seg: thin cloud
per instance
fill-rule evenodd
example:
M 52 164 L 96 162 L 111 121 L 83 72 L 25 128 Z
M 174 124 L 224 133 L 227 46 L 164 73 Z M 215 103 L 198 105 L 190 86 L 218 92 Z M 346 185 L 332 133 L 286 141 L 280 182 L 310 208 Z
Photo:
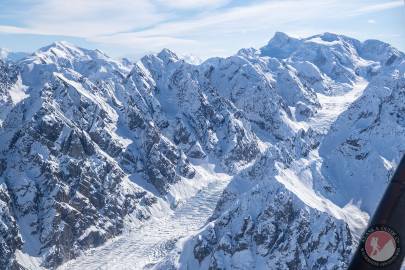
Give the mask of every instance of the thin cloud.
M 191 0 L 193 1 L 187 0 L 159 0 L 158 3 L 172 8 L 181 9 L 190 9 L 205 8 L 209 7 L 210 8 L 215 8 L 223 6 L 229 3 L 231 1 L 229 0 Z
M 9 30 L 13 33 L 17 32 L 22 33 L 34 33 L 42 35 L 54 35 L 63 36 L 82 37 L 86 38 L 92 36 L 103 35 L 128 31 L 148 27 L 168 19 L 168 15 L 158 10 L 154 4 L 147 0 L 139 0 L 135 1 L 129 0 L 114 1 L 104 0 L 88 0 L 84 1 L 80 0 L 61 1 L 57 0 L 40 0 L 34 4 L 26 7 L 25 11 L 16 13 L 17 18 L 22 26 L 17 29 L 2 27 L 2 32 Z
M 401 7 L 404 8 L 404 1 L 398 0 L 400 1 L 393 1 L 385 3 L 370 5 L 363 7 L 357 9 L 352 12 L 351 15 L 358 15 L 376 12 L 397 8 Z
M 183 35 L 189 33 L 198 34 L 198 31 L 204 30 L 216 32 L 225 31 L 239 31 L 243 29 L 248 29 L 252 27 L 256 30 L 262 27 L 267 28 L 266 23 L 276 23 L 281 24 L 311 17 L 322 9 L 327 8 L 332 1 L 326 1 L 322 4 L 317 1 L 306 1 L 305 5 L 308 10 L 307 12 L 302 12 L 302 6 L 298 5 L 298 1 L 272 1 L 267 3 L 233 8 L 223 12 L 218 12 L 198 17 L 188 20 L 184 20 L 159 24 L 154 27 L 141 31 L 131 33 L 136 36 L 143 37 L 164 35 Z M 272 16 L 267 15 L 272 12 Z M 114 38 L 113 34 L 110 38 Z
M 34 5 L 27 5 L 25 10 L 7 14 L 15 17 L 16 25 L 0 25 L 0 33 L 63 36 L 80 38 L 106 48 L 138 54 L 158 50 L 165 47 L 181 52 L 193 53 L 203 58 L 219 54 L 223 56 L 233 54 L 238 48 L 250 46 L 256 47 L 263 45 L 273 32 L 280 30 L 290 33 L 305 33 L 305 36 L 325 31 L 332 31 L 338 29 L 340 33 L 348 34 L 359 29 L 349 29 L 341 22 L 348 18 L 352 19 L 363 14 L 396 8 L 404 5 L 398 0 L 383 3 L 363 1 L 325 0 L 321 1 L 311 0 L 261 0 L 251 1 L 213 0 L 123 0 L 119 1 L 101 0 L 73 0 L 69 1 L 53 0 L 36 0 Z M 371 19 L 367 23 L 373 23 Z
M 17 34 L 38 34 L 38 32 L 34 30 L 32 30 L 25 28 L 18 27 L 5 25 L 0 25 L 0 33 Z
M 274 26 L 280 27 L 316 17 L 333 15 L 327 12 L 331 7 L 336 5 L 337 1 L 330 0 L 319 3 L 319 1 L 293 1 L 272 1 L 240 7 L 229 8 L 224 11 L 218 11 L 200 15 L 191 19 L 172 22 L 162 23 L 150 28 L 140 31 L 129 32 L 124 34 L 96 36 L 90 38 L 91 41 L 96 42 L 120 44 L 129 47 L 133 46 L 139 48 L 144 46 L 148 48 L 155 46 L 157 40 L 166 44 L 163 46 L 179 50 L 184 49 L 184 45 L 188 43 L 193 50 L 200 49 L 199 56 L 203 58 L 213 54 L 213 49 L 221 47 L 221 42 L 227 42 L 234 37 L 242 38 L 241 35 L 248 35 L 251 33 L 266 33 L 267 39 L 271 33 Z M 223 56 L 232 54 L 235 51 L 230 50 L 221 52 Z M 304 7 L 308 12 L 301 12 Z M 238 47 L 237 43 L 232 42 Z

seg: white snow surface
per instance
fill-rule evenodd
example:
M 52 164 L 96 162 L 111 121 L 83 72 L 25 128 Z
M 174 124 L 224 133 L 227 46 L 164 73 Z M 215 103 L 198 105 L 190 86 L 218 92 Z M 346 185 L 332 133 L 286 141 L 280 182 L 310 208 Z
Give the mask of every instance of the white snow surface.
M 341 95 L 326 95 L 321 93 L 317 93 L 318 99 L 321 105 L 321 109 L 317 112 L 315 116 L 311 118 L 308 122 L 307 127 L 310 127 L 318 132 L 322 134 L 326 134 L 329 130 L 331 126 L 336 120 L 342 112 L 343 112 L 356 100 L 362 95 L 369 82 L 363 78 L 359 78 L 357 82 L 356 81 L 351 90 Z
M 9 90 L 9 93 L 13 103 L 15 105 L 17 104 L 29 96 L 26 91 L 27 87 L 22 84 L 22 81 L 20 77 L 19 76 L 17 83 L 12 86 Z

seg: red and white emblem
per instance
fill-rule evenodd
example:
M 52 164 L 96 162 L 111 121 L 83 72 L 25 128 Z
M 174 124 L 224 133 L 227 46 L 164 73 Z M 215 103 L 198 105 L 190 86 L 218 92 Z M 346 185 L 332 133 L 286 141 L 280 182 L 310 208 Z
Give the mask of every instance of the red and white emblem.
M 376 225 L 367 229 L 361 240 L 361 252 L 365 260 L 372 265 L 379 267 L 384 267 L 390 264 L 395 261 L 398 256 L 400 252 L 400 239 L 398 234 L 391 228 L 387 226 L 383 225 Z
M 380 262 L 387 261 L 393 257 L 397 249 L 396 242 L 393 236 L 389 233 L 385 231 L 375 231 L 368 235 L 365 244 L 365 250 L 368 256 L 375 261 Z

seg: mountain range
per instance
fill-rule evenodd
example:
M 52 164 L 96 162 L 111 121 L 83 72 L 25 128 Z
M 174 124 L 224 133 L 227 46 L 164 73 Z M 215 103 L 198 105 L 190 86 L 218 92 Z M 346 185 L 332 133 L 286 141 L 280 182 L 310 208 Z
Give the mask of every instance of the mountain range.
M 388 44 L 377 40 L 360 41 L 346 36 L 327 33 L 299 39 L 277 32 L 267 45 L 259 49 L 243 49 L 228 58 L 211 58 L 200 63 L 192 57 L 181 57 L 166 48 L 157 54 L 148 55 L 135 62 L 113 59 L 101 51 L 84 49 L 66 42 L 56 42 L 33 53 L 14 58 L 0 57 L 0 263 L 7 269 L 214 269 L 345 269 L 364 229 L 405 149 L 405 54 Z

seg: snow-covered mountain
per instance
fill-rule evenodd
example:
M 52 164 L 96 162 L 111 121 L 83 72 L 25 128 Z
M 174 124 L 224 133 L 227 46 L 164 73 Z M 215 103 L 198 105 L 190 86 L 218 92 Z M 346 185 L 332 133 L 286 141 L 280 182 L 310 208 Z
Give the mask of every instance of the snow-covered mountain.
M 303 128 L 295 136 L 271 144 L 266 152 L 249 168 L 237 175 L 225 190 L 212 217 L 202 230 L 180 242 L 174 252 L 157 265 L 156 269 L 166 269 L 170 266 L 182 269 L 346 269 L 351 251 L 365 226 L 369 216 L 373 212 L 394 169 L 404 153 L 404 134 L 402 121 L 404 106 L 404 55 L 388 45 L 377 41 L 361 42 L 329 33 L 301 40 L 291 38 L 278 32 L 267 46 L 258 51 L 250 50 L 255 55 L 271 56 L 296 66 L 305 66 L 300 75 L 306 79 L 311 67 L 325 78 L 310 81 L 318 83 L 329 82 L 330 87 L 316 89 L 320 109 L 307 121 L 299 121 Z M 370 54 L 370 44 L 378 48 L 384 48 L 385 58 L 378 49 L 378 55 Z M 346 74 L 342 77 L 343 73 L 332 70 L 344 70 Z M 317 62 L 320 57 L 325 61 Z
M 191 63 L 166 49 L 155 55 L 148 55 L 135 63 L 114 60 L 99 50 L 87 50 L 65 42 L 56 42 L 18 61 L 0 61 L 0 201 L 1 263 L 11 269 L 32 269 L 64 267 L 71 269 L 85 265 L 90 269 L 107 265 L 115 269 L 129 264 L 138 268 L 223 269 L 269 269 L 340 269 L 346 266 L 353 248 L 377 202 L 392 171 L 404 150 L 404 54 L 387 44 L 373 40 L 362 42 L 343 36 L 327 33 L 303 39 L 296 39 L 277 32 L 267 45 L 260 49 L 242 49 L 236 55 L 226 58 L 211 58 L 200 64 Z M 361 192 L 360 185 L 369 186 L 370 193 Z M 128 253 L 118 261 L 114 256 Z M 100 246 L 89 253 L 84 251 Z M 161 230 L 165 225 L 170 231 Z

